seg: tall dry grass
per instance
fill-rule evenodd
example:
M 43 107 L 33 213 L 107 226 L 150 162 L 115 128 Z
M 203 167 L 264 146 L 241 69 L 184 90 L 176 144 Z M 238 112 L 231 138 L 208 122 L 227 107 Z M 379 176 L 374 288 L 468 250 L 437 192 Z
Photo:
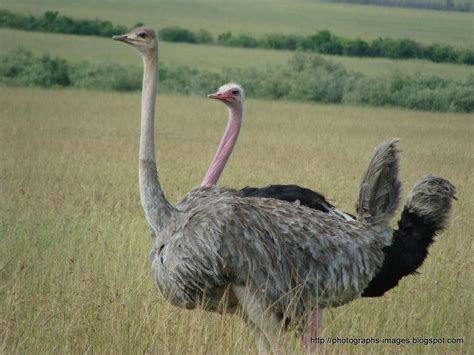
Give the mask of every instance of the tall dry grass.
M 21 89 L 0 89 L 0 353 L 112 352 L 117 353 L 246 353 L 256 351 L 251 334 L 238 318 L 177 309 L 167 304 L 155 289 L 148 263 L 148 251 L 151 243 L 139 200 L 137 181 L 137 154 L 139 126 L 139 94 Z M 235 187 L 273 183 L 295 183 L 321 191 L 343 210 L 353 211 L 359 180 L 375 145 L 390 137 L 402 137 L 402 179 L 405 184 L 405 195 L 418 177 L 426 173 L 435 173 L 450 179 L 459 188 L 449 230 L 438 238 L 419 276 L 406 278 L 398 288 L 379 299 L 362 299 L 326 313 L 323 336 L 392 338 L 431 337 L 459 337 L 464 339 L 464 345 L 390 345 L 326 346 L 328 353 L 373 353 L 392 352 L 419 353 L 471 353 L 472 306 L 473 168 L 473 116 L 464 115 L 421 113 L 409 111 L 313 105 L 249 100 L 241 139 L 220 184 Z M 226 113 L 223 105 L 198 98 L 159 96 L 158 101 L 157 141 L 160 178 L 168 198 L 175 202 L 200 181 L 217 145 L 225 125 Z M 297 339 L 289 339 L 286 344 L 288 353 L 303 351 Z

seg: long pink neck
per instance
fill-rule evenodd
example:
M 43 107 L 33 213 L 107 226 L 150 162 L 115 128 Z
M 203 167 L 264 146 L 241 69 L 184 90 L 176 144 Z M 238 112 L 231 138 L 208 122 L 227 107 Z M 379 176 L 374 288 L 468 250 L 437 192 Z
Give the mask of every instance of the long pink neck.
M 200 186 L 210 186 L 216 184 L 232 152 L 238 137 L 242 123 L 243 111 L 243 107 L 239 107 L 235 108 L 229 109 L 229 117 L 226 129 L 220 143 L 217 151 L 205 176 Z

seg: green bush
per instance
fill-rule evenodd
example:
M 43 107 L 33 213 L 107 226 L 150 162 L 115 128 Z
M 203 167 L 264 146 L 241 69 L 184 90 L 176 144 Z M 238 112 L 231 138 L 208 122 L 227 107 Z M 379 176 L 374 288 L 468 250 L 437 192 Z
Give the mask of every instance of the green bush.
M 10 53 L 10 54 L 0 57 L 0 83 L 7 85 L 29 86 L 52 87 L 63 87 L 71 85 L 69 74 L 70 72 L 70 67 L 65 60 L 58 58 L 52 58 L 48 55 L 44 55 L 40 57 L 34 57 L 31 52 L 20 49 Z
M 177 42 L 197 43 L 196 35 L 190 31 L 186 29 L 176 26 L 171 27 L 166 27 L 160 30 L 158 33 L 159 38 L 164 41 Z
M 70 73 L 71 84 L 74 87 L 86 89 L 112 90 L 119 91 L 136 91 L 141 89 L 142 83 L 142 79 L 141 78 L 142 72 L 139 68 L 121 65 L 113 63 L 93 63 L 83 62 L 71 68 Z
M 209 31 L 202 29 L 200 29 L 195 35 L 196 41 L 197 43 L 201 43 L 206 44 L 214 43 L 214 39 L 212 35 Z
M 355 89 L 347 94 L 344 101 L 348 103 L 359 104 L 363 104 L 373 106 L 397 106 L 411 109 L 429 111 L 464 112 L 472 112 L 474 108 L 474 75 L 472 75 L 464 81 L 457 81 L 444 79 L 434 76 L 425 76 L 421 75 L 407 76 L 400 73 L 394 73 L 389 79 L 385 81 L 375 78 L 362 78 L 356 82 Z
M 109 21 L 79 19 L 63 16 L 59 16 L 58 12 L 48 11 L 41 17 L 27 16 L 16 14 L 6 10 L 0 10 L 0 27 L 5 27 L 33 31 L 50 32 L 85 35 L 93 35 L 105 37 L 110 37 L 117 34 L 125 33 L 128 29 L 123 26 L 115 26 Z
M 235 47 L 254 48 L 259 46 L 259 42 L 254 38 L 249 35 L 244 34 L 234 35 L 230 32 L 226 32 L 219 35 L 217 41 L 219 45 L 226 46 Z
M 396 105 L 391 95 L 389 82 L 375 78 L 364 77 L 355 82 L 353 90 L 349 91 L 344 95 L 343 102 L 353 104 L 360 104 L 370 106 L 394 106 Z
M 450 46 L 437 44 L 434 44 L 429 46 L 424 49 L 424 57 L 435 62 L 456 62 L 458 58 L 459 54 L 457 52 L 454 48 Z M 464 53 L 468 52 L 468 50 L 465 50 Z
M 291 83 L 291 89 L 288 98 L 309 101 L 329 103 L 341 103 L 345 94 L 351 87 L 358 75 L 348 72 L 341 64 L 326 60 L 320 56 L 303 53 L 297 53 L 289 63 L 289 69 L 286 75 L 292 78 Z
M 358 73 L 347 71 L 342 65 L 307 52 L 297 52 L 286 67 L 270 67 L 262 71 L 254 69 L 226 68 L 220 73 L 198 70 L 184 66 L 172 67 L 160 65 L 160 92 L 205 96 L 224 83 L 231 81 L 240 83 L 245 89 L 248 97 L 254 97 L 272 99 L 288 99 L 314 102 L 359 104 L 373 106 L 391 106 L 430 111 L 474 112 L 474 74 L 461 81 L 445 79 L 434 76 L 419 75 L 409 76 L 397 72 L 388 78 L 370 78 Z M 113 63 L 92 63 L 84 62 L 73 66 L 59 58 L 52 58 L 46 55 L 36 57 L 23 49 L 0 56 L 0 85 L 7 85 L 53 87 L 71 87 L 89 89 L 124 91 L 137 91 L 141 89 L 142 81 L 142 71 L 140 67 L 120 65 Z
M 369 53 L 369 48 L 370 48 L 368 43 L 360 39 L 357 39 L 353 40 L 345 40 L 341 41 L 342 43 L 342 53 L 347 56 L 354 56 L 363 57 L 368 55 Z
M 274 34 L 270 34 L 265 36 L 260 42 L 260 47 L 269 49 L 288 50 L 295 50 L 301 47 L 302 41 L 303 43 L 304 38 L 303 36 L 295 35 Z
M 334 36 L 328 31 L 324 30 L 325 31 L 320 31 L 313 35 L 308 36 L 302 41 L 301 45 L 301 49 L 313 51 L 321 53 L 328 54 L 339 55 L 343 53 L 343 48 L 342 41 L 338 37 Z
M 459 54 L 458 61 L 461 65 L 462 64 L 474 65 L 474 51 L 466 50 L 468 49 L 462 49 Z
M 164 41 L 174 42 L 197 43 L 208 44 L 214 42 L 214 38 L 210 32 L 202 29 L 195 33 L 187 29 L 176 26 L 162 28 L 158 33 L 158 38 Z

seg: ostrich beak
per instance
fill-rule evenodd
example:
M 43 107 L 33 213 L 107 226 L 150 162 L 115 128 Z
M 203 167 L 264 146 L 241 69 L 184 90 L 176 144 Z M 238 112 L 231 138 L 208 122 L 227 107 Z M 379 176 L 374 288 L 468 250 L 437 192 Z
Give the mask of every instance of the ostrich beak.
M 120 41 L 128 43 L 129 38 L 128 37 L 127 35 L 115 35 L 117 36 L 112 36 L 112 39 L 118 41 Z
M 211 94 L 208 95 L 208 98 L 220 100 L 226 102 L 231 102 L 232 98 L 232 97 L 226 95 L 218 92 Z
M 207 97 L 213 99 L 219 99 L 223 98 L 221 97 L 222 95 L 216 92 L 216 93 L 209 94 Z

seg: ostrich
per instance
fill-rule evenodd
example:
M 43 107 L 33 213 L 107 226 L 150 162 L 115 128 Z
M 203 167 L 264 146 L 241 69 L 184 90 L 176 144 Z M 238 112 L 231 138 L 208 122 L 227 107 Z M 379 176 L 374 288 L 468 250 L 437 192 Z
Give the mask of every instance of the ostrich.
M 430 186 L 444 185 L 449 186 L 448 182 L 438 177 L 424 177 L 416 184 L 410 195 L 409 201 L 405 207 L 398 228 L 394 232 L 392 244 L 384 248 L 384 261 L 381 269 L 377 272 L 364 291 L 362 297 L 381 297 L 389 290 L 397 286 L 399 281 L 404 277 L 411 274 L 415 274 L 417 269 L 421 266 L 428 254 L 428 247 L 432 244 L 434 236 L 442 231 L 445 226 L 450 207 L 450 200 L 443 201 L 444 191 L 437 188 L 430 188 Z M 211 94 L 207 97 L 222 101 L 228 108 L 229 113 L 227 126 L 218 148 L 202 182 L 202 186 L 208 186 L 216 184 L 229 158 L 238 138 L 243 119 L 245 97 L 243 88 L 233 82 L 220 87 L 216 93 Z M 330 204 L 322 194 L 296 185 L 269 185 L 261 188 L 249 187 L 242 189 L 237 193 L 242 197 L 249 197 L 272 198 L 298 203 L 323 212 L 337 215 L 348 220 L 355 220 L 355 216 L 340 211 Z M 398 140 L 394 139 L 384 143 L 377 148 L 367 171 L 366 175 L 371 175 L 371 170 L 378 169 L 377 164 L 385 165 L 394 164 L 391 168 L 386 166 L 397 175 L 393 176 L 391 181 L 395 188 L 401 189 L 401 183 L 398 179 L 398 151 L 394 145 Z M 306 349 L 311 349 L 312 345 L 310 339 L 319 336 L 319 332 L 322 322 L 323 310 L 319 309 L 310 316 L 311 322 L 309 331 L 304 340 Z M 413 208 L 413 199 L 432 199 L 433 203 L 431 212 L 425 215 L 426 210 Z M 368 192 L 360 191 L 360 198 L 364 195 L 368 196 Z M 365 189 L 369 186 L 363 183 L 360 189 Z M 443 209 L 435 209 L 438 203 Z M 372 211 L 365 211 L 368 217 Z
M 130 44 L 140 52 L 144 64 L 139 157 L 139 183 L 141 200 L 154 243 L 150 257 L 156 283 L 161 292 L 173 305 L 188 309 L 199 307 L 213 311 L 218 310 L 222 297 L 228 295 L 230 289 L 236 299 L 228 299 L 230 308 L 239 306 L 241 315 L 256 335 L 259 350 L 277 351 L 279 337 L 289 323 L 304 327 L 308 312 L 315 308 L 339 306 L 358 298 L 383 263 L 383 248 L 391 244 L 393 231 L 387 225 L 398 203 L 399 191 L 384 182 L 385 177 L 394 175 L 389 171 L 376 171 L 365 178 L 364 182 L 373 187 L 365 190 L 371 195 L 361 194 L 358 221 L 346 221 L 338 217 L 300 205 L 275 199 L 247 198 L 237 196 L 236 191 L 214 187 L 198 187 L 187 194 L 181 207 L 173 207 L 166 198 L 159 183 L 155 157 L 154 125 L 158 56 L 158 44 L 154 31 L 147 28 L 140 28 L 113 39 Z M 435 185 L 423 184 L 442 191 L 440 200 L 449 205 L 455 190 L 448 182 Z M 414 208 L 420 208 L 430 215 L 433 208 L 430 201 L 418 197 L 413 203 Z M 379 198 L 388 191 L 389 201 Z

